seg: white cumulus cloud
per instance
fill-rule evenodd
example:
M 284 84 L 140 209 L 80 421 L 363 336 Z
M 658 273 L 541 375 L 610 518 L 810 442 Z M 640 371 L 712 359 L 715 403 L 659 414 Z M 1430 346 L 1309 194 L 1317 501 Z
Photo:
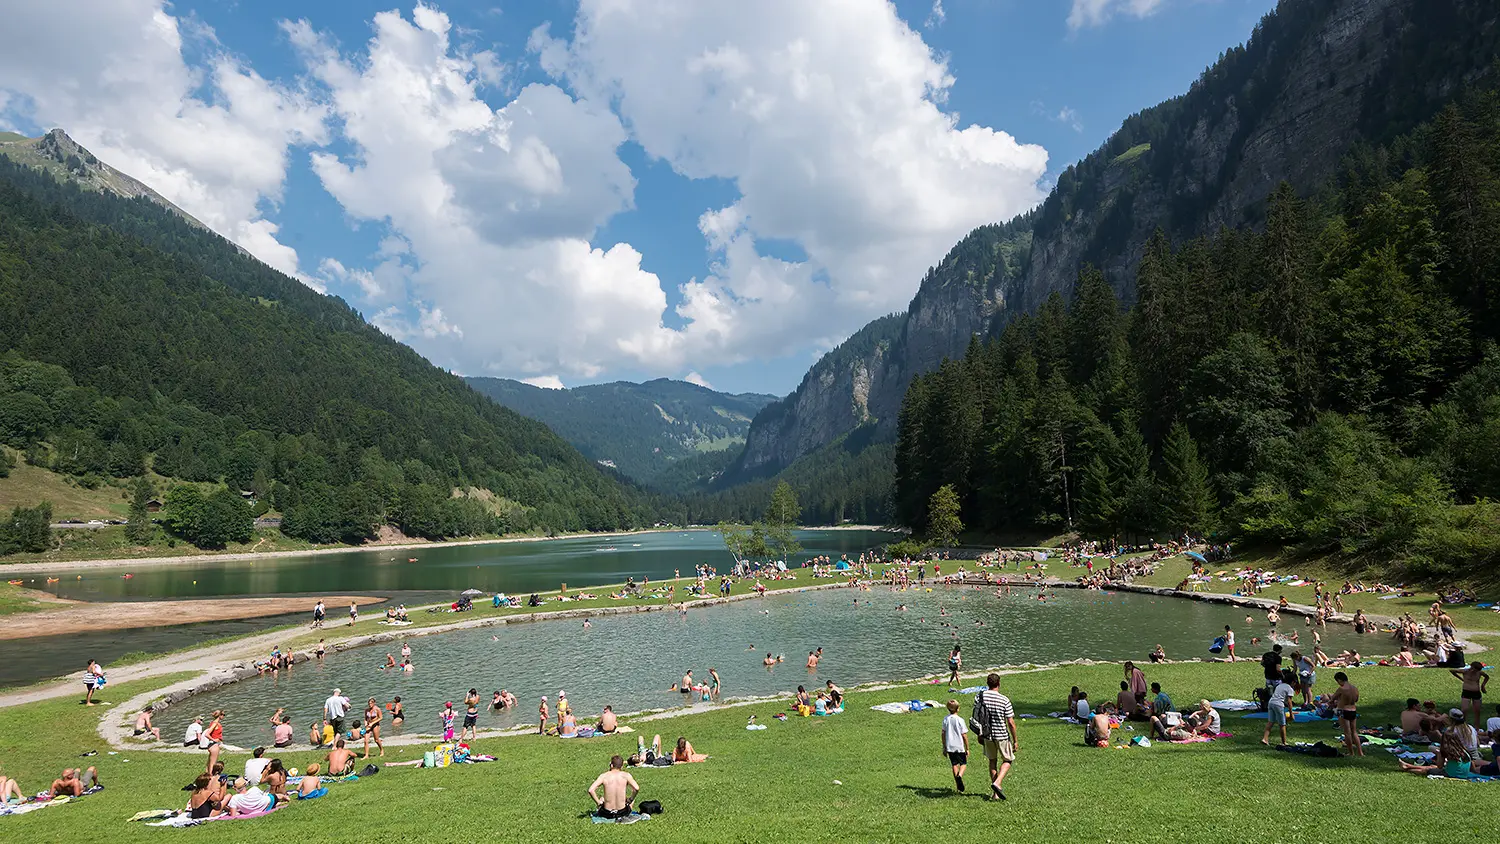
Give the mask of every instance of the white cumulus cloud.
M 750 4 L 696 0 L 583 0 L 569 40 L 539 29 L 530 40 L 542 66 L 589 102 L 612 102 L 637 143 L 687 177 L 732 179 L 741 196 L 727 207 L 706 210 L 699 223 L 713 262 L 708 276 L 681 285 L 683 329 L 644 337 L 658 345 L 637 348 L 648 364 L 723 363 L 793 352 L 845 336 L 869 318 L 905 306 L 926 268 L 974 226 L 1011 217 L 1038 202 L 1046 152 L 991 127 L 963 124 L 944 104 L 955 81 L 945 64 L 884 0 L 844 0 L 825 3 L 773 0 Z M 795 243 L 807 258 L 789 261 L 766 253 L 767 242 Z
M 702 375 L 696 371 L 689 371 L 683 378 L 684 381 L 707 389 L 713 389 L 712 384 Z
M 165 0 L 76 0 L 61 6 L 43 3 L 8 3 L 0 38 L 0 105 L 45 128 L 60 127 L 106 162 L 148 184 L 183 209 L 277 269 L 298 275 L 298 255 L 277 239 L 278 226 L 264 216 L 262 206 L 280 200 L 290 145 L 322 141 L 325 136 L 325 109 L 296 88 L 269 81 L 218 46 L 211 30 L 197 22 L 172 15 Z M 185 41 L 209 54 L 200 64 L 184 57 Z
M 566 388 L 559 377 L 555 375 L 542 375 L 521 379 L 523 383 L 544 389 L 559 390 Z
M 1073 0 L 1067 20 L 1068 29 L 1075 31 L 1087 27 L 1101 26 L 1118 15 L 1123 15 L 1136 18 L 1145 18 L 1157 12 L 1163 4 L 1165 0 Z

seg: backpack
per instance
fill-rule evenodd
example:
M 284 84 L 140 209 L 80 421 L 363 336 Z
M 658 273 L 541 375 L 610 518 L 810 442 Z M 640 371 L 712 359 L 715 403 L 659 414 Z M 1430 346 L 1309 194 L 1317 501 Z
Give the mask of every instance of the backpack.
M 638 807 L 638 811 L 643 814 L 650 815 L 658 815 L 663 813 L 663 809 L 661 803 L 656 800 L 643 801 Z

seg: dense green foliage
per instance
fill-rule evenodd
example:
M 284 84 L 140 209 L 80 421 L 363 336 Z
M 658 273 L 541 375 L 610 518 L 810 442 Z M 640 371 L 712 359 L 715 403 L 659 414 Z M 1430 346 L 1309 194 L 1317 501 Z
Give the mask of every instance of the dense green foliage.
M 617 382 L 557 390 L 545 389 L 509 379 L 471 377 L 466 380 L 476 391 L 521 414 L 544 423 L 594 461 L 605 461 L 631 480 L 657 488 L 657 479 L 680 463 L 706 453 L 737 449 L 743 442 L 751 420 L 760 409 L 777 399 L 773 396 L 757 394 L 724 394 L 686 382 L 658 379 L 643 383 Z M 670 485 L 678 482 L 675 474 L 667 479 Z
M 139 476 L 147 469 L 184 481 L 224 484 L 234 498 L 244 489 L 286 514 L 285 531 L 307 539 L 356 541 L 386 522 L 421 537 L 529 530 L 604 530 L 650 522 L 643 498 L 601 471 L 544 426 L 498 406 L 370 326 L 339 299 L 322 296 L 147 200 L 125 200 L 80 189 L 0 157 L 0 369 L 0 440 L 26 452 L 30 461 L 78 478 Z M 238 514 L 227 533 L 215 518 L 206 534 L 180 524 L 212 545 L 244 531 Z M 481 498 L 452 499 L 455 489 L 487 490 Z
M 1124 313 L 1099 272 L 1082 270 L 1070 303 L 1055 295 L 1035 314 L 1019 318 L 994 339 L 912 383 L 901 412 L 896 459 L 896 511 L 902 523 L 923 527 L 933 493 L 948 484 L 957 490 L 969 523 L 988 529 L 1066 525 L 1098 538 L 1213 532 L 1414 564 L 1427 572 L 1500 562 L 1500 535 L 1491 506 L 1500 454 L 1500 139 L 1500 98 L 1485 92 L 1470 96 L 1388 146 L 1352 153 L 1342 176 L 1316 203 L 1303 202 L 1284 184 L 1269 199 L 1264 231 L 1229 231 L 1173 247 L 1160 232 L 1148 244 L 1136 276 L 1137 304 Z
M 0 555 L 15 553 L 33 553 L 45 551 L 50 547 L 52 536 L 50 526 L 52 515 L 51 505 L 47 501 L 30 508 L 16 506 L 6 519 L 0 515 Z

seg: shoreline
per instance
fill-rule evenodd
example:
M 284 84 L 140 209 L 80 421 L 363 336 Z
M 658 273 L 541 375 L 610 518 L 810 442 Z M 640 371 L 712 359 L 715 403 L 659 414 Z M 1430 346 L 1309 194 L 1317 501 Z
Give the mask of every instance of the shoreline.
M 0 573 L 35 574 L 57 571 L 61 569 L 76 570 L 117 568 L 129 566 L 164 566 L 198 564 L 215 561 L 232 562 L 292 557 L 368 552 L 377 553 L 393 549 L 403 550 L 554 541 L 572 539 L 596 539 L 619 538 L 661 533 L 715 532 L 713 526 L 695 526 L 684 528 L 653 528 L 628 531 L 565 534 L 556 536 L 524 536 L 435 541 L 416 541 L 282 551 L 210 553 L 163 557 L 115 558 L 92 560 L 62 560 L 47 562 L 0 563 Z M 827 527 L 798 527 L 799 531 L 860 531 L 902 533 L 890 527 L 863 525 L 843 525 Z
M 376 596 L 351 596 L 285 595 L 273 597 L 208 598 L 129 602 L 89 602 L 65 600 L 54 609 L 42 609 L 0 616 L 0 642 L 73 634 L 140 630 L 195 623 L 242 620 L 304 613 L 310 601 L 325 600 L 335 613 L 352 601 L 363 608 L 386 602 L 388 598 Z M 163 612 L 173 617 L 169 625 L 163 625 L 160 616 Z M 34 627 L 46 628 L 35 632 Z

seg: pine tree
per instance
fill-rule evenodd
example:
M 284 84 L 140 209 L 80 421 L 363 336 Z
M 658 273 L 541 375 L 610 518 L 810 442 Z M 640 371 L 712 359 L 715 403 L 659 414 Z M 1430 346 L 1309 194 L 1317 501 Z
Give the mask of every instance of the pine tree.
M 1097 454 L 1090 458 L 1084 468 L 1078 505 L 1078 526 L 1084 535 L 1099 539 L 1113 539 L 1118 533 L 1120 502 L 1111 487 L 1111 471 L 1103 457 Z
M 1260 258 L 1266 278 L 1266 286 L 1262 293 L 1260 307 L 1264 333 L 1275 340 L 1295 412 L 1305 418 L 1310 416 L 1318 395 L 1318 373 L 1319 327 L 1322 311 L 1322 293 L 1315 269 L 1311 261 L 1311 240 L 1306 208 L 1289 183 L 1282 182 L 1270 198 L 1266 228 L 1260 240 Z
M 928 509 L 928 524 L 927 537 L 932 544 L 941 547 L 950 547 L 956 544 L 964 526 L 960 518 L 961 503 L 955 488 L 950 484 L 940 487 L 931 497 Z
M 147 507 L 152 494 L 151 483 L 144 477 L 139 477 L 134 485 L 127 523 L 125 527 L 125 534 L 128 540 L 137 545 L 148 545 L 154 532 L 154 527 Z
M 1455 105 L 1449 104 L 1439 115 L 1434 124 L 1431 181 L 1447 257 L 1448 286 L 1454 296 L 1468 307 L 1476 319 L 1476 325 L 1492 337 L 1496 336 L 1495 318 L 1500 307 L 1500 269 L 1500 188 L 1473 125 L 1466 120 Z
M 1177 423 L 1172 426 L 1165 441 L 1162 454 L 1164 469 L 1160 494 L 1164 524 L 1177 536 L 1186 533 L 1201 537 L 1209 535 L 1215 527 L 1215 502 L 1209 482 L 1209 473 L 1199 457 L 1198 449 L 1185 424 Z
M 1119 526 L 1126 534 L 1136 537 L 1150 536 L 1155 526 L 1156 506 L 1156 481 L 1150 465 L 1150 452 L 1140 432 L 1138 421 L 1134 414 L 1124 413 L 1117 422 L 1117 449 L 1111 488 L 1118 502 Z

